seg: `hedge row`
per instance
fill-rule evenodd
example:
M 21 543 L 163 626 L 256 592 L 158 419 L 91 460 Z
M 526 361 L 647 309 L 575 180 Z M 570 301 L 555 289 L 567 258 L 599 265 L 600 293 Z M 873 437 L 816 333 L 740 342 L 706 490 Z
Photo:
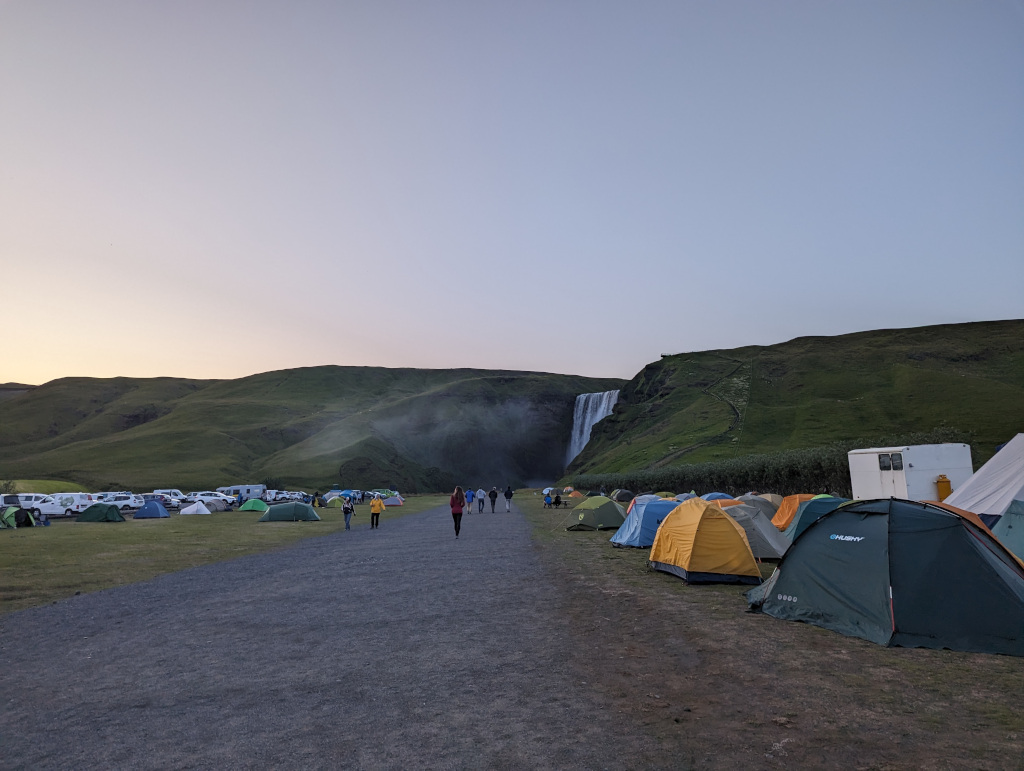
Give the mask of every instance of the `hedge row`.
M 715 491 L 736 495 L 751 491 L 777 493 L 783 495 L 826 492 L 852 498 L 851 484 L 847 452 L 856 448 L 958 442 L 969 443 L 970 435 L 960 430 L 943 428 L 931 432 L 837 442 L 826 446 L 746 456 L 732 459 L 617 473 L 595 474 L 577 474 L 571 481 L 580 490 L 624 488 L 635 492 L 650 491 L 696 492 L 700 494 Z

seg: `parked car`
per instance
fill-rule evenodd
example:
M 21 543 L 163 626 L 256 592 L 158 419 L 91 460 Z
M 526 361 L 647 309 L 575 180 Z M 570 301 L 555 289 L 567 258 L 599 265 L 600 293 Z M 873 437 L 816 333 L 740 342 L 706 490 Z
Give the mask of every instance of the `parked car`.
M 207 503 L 211 501 L 217 501 L 225 504 L 229 507 L 234 503 L 234 499 L 230 497 L 217 492 L 209 491 L 200 491 L 198 492 L 189 492 L 184 500 L 190 504 L 200 501 Z
M 156 501 L 168 509 L 176 509 L 180 508 L 180 501 L 164 494 L 154 493 L 147 493 L 142 495 L 142 497 L 145 502 Z
M 127 491 L 109 494 L 100 502 L 115 505 L 122 511 L 141 508 L 144 504 L 144 499 L 140 496 Z

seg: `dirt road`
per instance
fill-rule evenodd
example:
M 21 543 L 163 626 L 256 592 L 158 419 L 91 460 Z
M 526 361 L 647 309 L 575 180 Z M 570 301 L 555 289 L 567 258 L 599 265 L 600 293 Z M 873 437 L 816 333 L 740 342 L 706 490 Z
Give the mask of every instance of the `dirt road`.
M 361 527 L 272 552 L 166 575 L 157 579 L 10 614 L 0 619 L 0 765 L 6 768 L 233 768 L 237 767 L 598 768 L 636 767 L 655 762 L 645 733 L 570 669 L 575 651 L 562 595 L 545 577 L 531 544 L 529 528 L 518 512 L 465 515 L 461 539 L 455 540 L 448 510 L 435 510 L 389 522 L 376 531 Z

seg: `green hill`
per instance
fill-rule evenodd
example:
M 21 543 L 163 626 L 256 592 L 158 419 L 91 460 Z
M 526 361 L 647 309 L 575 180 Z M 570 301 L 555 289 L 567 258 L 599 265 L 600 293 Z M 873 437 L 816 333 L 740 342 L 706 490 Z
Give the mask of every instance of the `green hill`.
M 55 478 L 73 480 L 94 488 L 152 489 L 166 485 L 193 489 L 275 477 L 285 485 L 311 488 L 336 483 L 366 487 L 390 485 L 406 491 L 446 489 L 454 480 L 486 486 L 558 477 L 571 428 L 574 399 L 578 393 L 619 387 L 623 381 L 534 373 L 475 370 L 430 370 L 324 366 L 266 373 L 236 380 L 206 381 L 166 378 L 66 378 L 28 389 L 19 386 L 0 402 L 0 478 Z
M 595 425 L 590 443 L 569 469 L 572 473 L 603 474 L 702 462 L 852 440 L 882 438 L 946 428 L 970 434 L 976 462 L 987 460 L 998 445 L 1024 429 L 1024 321 L 1015 320 L 875 331 L 832 337 L 804 337 L 780 344 L 666 356 L 642 369 L 623 389 L 613 415 Z

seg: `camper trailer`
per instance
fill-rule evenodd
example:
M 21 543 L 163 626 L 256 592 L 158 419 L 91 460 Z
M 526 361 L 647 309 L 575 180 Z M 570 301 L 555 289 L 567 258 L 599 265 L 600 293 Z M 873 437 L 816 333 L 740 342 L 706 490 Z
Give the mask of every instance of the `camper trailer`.
M 225 487 L 218 487 L 215 491 L 236 499 L 240 495 L 243 502 L 252 498 L 261 498 L 267 489 L 265 485 L 260 484 L 258 485 L 237 485 Z
M 919 501 L 926 500 L 941 501 L 973 475 L 970 445 L 958 443 L 859 449 L 848 452 L 853 498 L 858 500 L 865 499 L 896 498 Z

